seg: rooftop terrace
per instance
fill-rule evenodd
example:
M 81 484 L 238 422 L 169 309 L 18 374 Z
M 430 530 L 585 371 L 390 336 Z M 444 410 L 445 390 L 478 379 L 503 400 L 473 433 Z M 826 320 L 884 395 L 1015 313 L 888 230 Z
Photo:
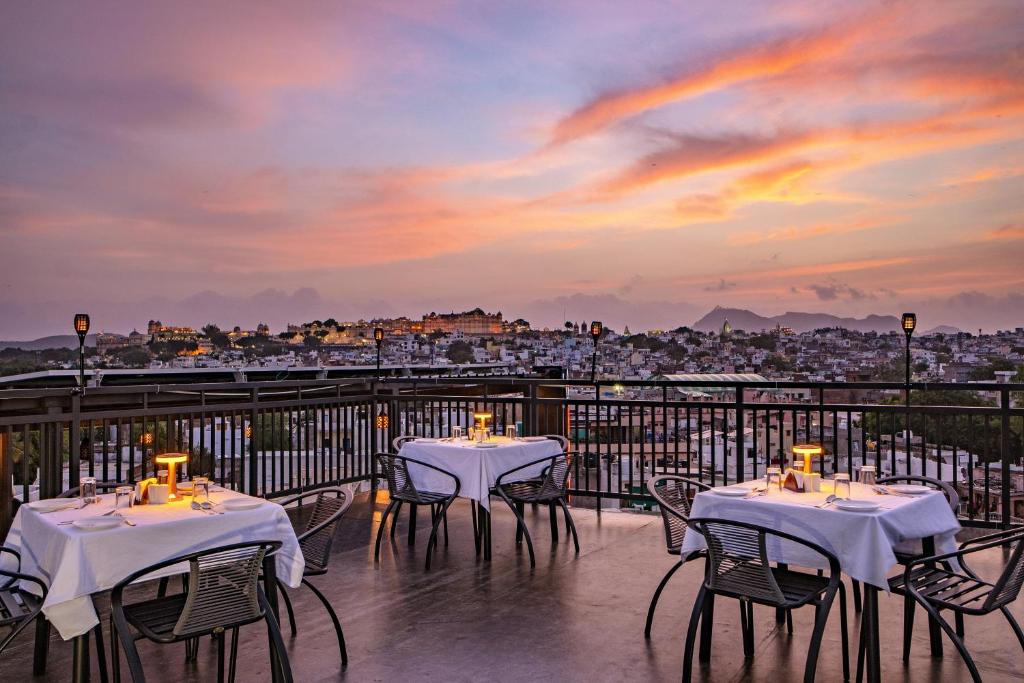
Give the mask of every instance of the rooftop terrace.
M 380 565 L 373 562 L 373 538 L 384 505 L 362 494 L 339 527 L 329 574 L 313 579 L 335 606 L 344 625 L 350 658 L 346 672 L 341 673 L 331 625 L 326 613 L 305 588 L 290 592 L 300 624 L 297 638 L 287 640 L 295 681 L 340 681 L 430 680 L 447 681 L 666 681 L 679 680 L 685 627 L 704 563 L 687 564 L 672 580 L 658 609 L 651 641 L 643 640 L 644 619 L 652 591 L 674 560 L 665 553 L 661 521 L 658 515 L 573 509 L 582 545 L 577 557 L 563 535 L 555 548 L 549 545 L 546 511 L 527 513 L 538 551 L 538 566 L 531 572 L 525 552 L 516 552 L 512 514 L 494 500 L 494 556 L 490 564 L 476 558 L 468 503 L 458 500 L 450 513 L 451 545 L 439 549 L 432 571 L 423 572 L 422 560 L 429 528 L 421 519 L 416 547 L 405 544 L 406 514 L 402 514 L 394 545 L 382 548 Z M 779 681 L 800 680 L 813 610 L 796 610 L 793 636 L 777 629 L 772 609 L 756 607 L 756 656 L 746 663 L 739 653 L 738 609 L 724 600 L 716 613 L 711 665 L 697 670 L 697 681 Z M 899 659 L 903 609 L 896 597 L 881 596 L 882 674 L 885 681 L 970 681 L 965 666 L 947 641 L 943 658 L 930 657 L 926 619 L 917 618 L 912 662 L 906 668 Z M 994 616 L 967 618 L 967 642 L 986 681 L 1012 680 L 1019 675 L 1024 656 L 1002 618 Z M 185 662 L 182 646 L 139 644 L 150 681 L 209 681 L 215 676 L 215 648 L 204 640 L 197 663 Z M 240 648 L 240 681 L 269 680 L 264 629 L 250 626 Z M 0 680 L 28 679 L 33 665 L 31 628 L 0 658 Z M 827 628 L 818 668 L 818 681 L 840 680 L 839 619 L 834 610 Z M 32 680 L 67 681 L 71 667 L 71 644 L 53 641 L 46 676 Z M 984 575 L 997 571 L 1002 559 L 998 551 L 989 551 L 975 564 Z M 1024 605 L 1019 601 L 1010 607 L 1019 620 L 1024 618 Z M 851 639 L 855 644 L 857 620 L 851 621 Z

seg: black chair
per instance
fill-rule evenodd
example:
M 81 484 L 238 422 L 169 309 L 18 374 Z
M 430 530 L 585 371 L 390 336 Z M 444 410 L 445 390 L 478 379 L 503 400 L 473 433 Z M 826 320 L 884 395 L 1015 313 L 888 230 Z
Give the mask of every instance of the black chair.
M 396 453 L 398 453 L 403 445 L 408 442 L 416 439 L 417 437 L 413 435 L 400 435 L 402 436 L 395 437 L 392 441 L 392 450 Z
M 570 442 L 565 436 L 554 434 L 543 435 L 548 439 L 556 441 L 560 444 L 562 451 L 566 453 L 569 451 Z
M 961 635 L 941 615 L 941 610 L 948 610 L 959 616 L 966 615 L 986 615 L 998 610 L 1005 617 L 1024 650 L 1024 633 L 1006 606 L 1016 600 L 1024 583 L 1024 529 L 1017 528 L 998 532 L 961 543 L 957 551 L 925 557 L 918 557 L 909 562 L 901 575 L 890 580 L 889 584 L 892 592 L 905 596 L 922 606 L 953 642 L 969 670 L 975 683 L 982 681 L 977 668 L 964 643 Z M 1002 548 L 1010 551 L 1008 560 L 998 578 L 990 583 L 980 578 L 966 563 L 965 556 L 993 548 Z M 913 623 L 913 609 L 905 611 L 904 652 L 909 652 L 908 641 Z M 956 560 L 959 570 L 952 569 L 950 560 Z
M 502 473 L 496 480 L 494 490 L 509 506 L 517 520 L 517 545 L 525 537 L 529 553 L 531 566 L 535 566 L 535 556 L 531 537 L 523 516 L 525 504 L 543 503 L 549 505 L 552 543 L 556 543 L 558 539 L 556 506 L 560 506 L 563 512 L 567 529 L 572 537 L 577 555 L 580 551 L 577 532 L 566 502 L 567 494 L 567 483 L 570 467 L 569 455 L 564 452 L 553 456 L 549 456 L 529 462 Z M 544 465 L 540 477 L 514 481 L 506 481 L 510 476 L 527 469 L 535 469 L 540 465 Z
M 135 642 L 143 638 L 159 643 L 193 642 L 201 636 L 212 635 L 218 643 L 218 681 L 224 681 L 225 634 L 231 630 L 232 639 L 228 680 L 234 681 L 240 627 L 265 619 L 278 664 L 278 672 L 285 683 L 291 683 L 292 675 L 277 622 L 259 582 L 260 570 L 265 555 L 282 547 L 279 541 L 258 541 L 226 545 L 172 558 L 133 573 L 113 587 L 111 597 L 112 665 L 115 683 L 120 680 L 119 641 L 124 648 L 132 678 L 136 683 L 145 682 L 145 675 Z M 124 603 L 124 588 L 154 572 L 180 563 L 189 563 L 188 592 L 129 604 Z
M 644 632 L 645 638 L 650 638 L 655 610 L 662 592 L 670 579 L 686 561 L 706 556 L 706 551 L 693 551 L 681 556 L 681 548 L 688 525 L 692 499 L 696 492 L 709 490 L 710 486 L 698 481 L 675 475 L 661 475 L 648 480 L 647 485 L 648 491 L 658 504 L 662 516 L 667 550 L 670 555 L 679 557 L 678 562 L 674 564 L 664 576 L 658 586 L 650 603 Z
M 316 496 L 312 511 L 302 532 L 296 535 L 305 560 L 305 565 L 302 582 L 316 596 L 326 609 L 333 623 L 336 632 L 343 668 L 349 661 L 343 632 L 338 616 L 329 601 L 313 584 L 308 581 L 308 577 L 327 574 L 331 548 L 339 520 L 351 506 L 353 499 L 347 492 L 339 488 L 325 488 L 303 493 L 279 502 L 283 507 L 300 502 L 312 496 Z M 297 634 L 296 622 L 292 605 L 283 582 L 278 579 L 280 593 L 286 606 L 292 637 Z
M 447 531 L 446 515 L 448 509 L 461 490 L 461 482 L 456 475 L 433 465 L 414 459 L 388 453 L 379 453 L 375 456 L 379 469 L 379 474 L 385 478 L 388 486 L 390 501 L 383 514 L 378 528 L 374 553 L 375 562 L 379 560 L 380 543 L 388 517 L 394 512 L 395 517 L 392 521 L 391 533 L 393 537 L 398 510 L 402 503 L 410 503 L 410 525 L 414 524 L 414 513 L 416 505 L 429 505 L 431 510 L 432 528 L 427 547 L 425 569 L 430 570 L 432 551 L 436 548 L 438 527 L 444 519 Z M 452 480 L 454 490 L 450 493 L 444 493 L 417 489 L 409 472 L 409 464 L 429 469 L 444 475 Z M 448 541 L 446 532 L 446 546 Z
M 48 591 L 46 584 L 38 578 L 20 572 L 21 564 L 20 554 L 14 549 L 0 546 L 0 555 L 8 554 L 14 558 L 17 568 L 13 570 L 0 569 L 0 627 L 7 627 L 11 630 L 0 642 L 0 653 L 31 623 L 41 614 L 42 606 Z M 41 595 L 39 596 L 25 590 L 18 584 L 23 581 L 32 583 L 39 587 Z
M 692 518 L 688 525 L 704 536 L 708 549 L 705 576 L 694 604 L 687 632 L 682 679 L 689 682 L 692 674 L 692 657 L 697 626 L 701 626 L 700 662 L 709 661 L 713 626 L 714 600 L 716 595 L 738 599 L 746 608 L 745 619 L 741 619 L 744 655 L 749 658 L 753 656 L 753 604 L 761 604 L 779 609 L 790 610 L 806 605 L 815 605 L 815 624 L 810 641 L 804 675 L 805 683 L 814 681 L 822 634 L 833 602 L 839 593 L 842 640 L 843 680 L 849 681 L 848 641 L 845 591 L 841 578 L 840 564 L 836 556 L 821 546 L 794 535 L 758 525 L 724 519 Z M 780 567 L 772 567 L 767 556 L 766 542 L 769 537 L 801 545 L 815 552 L 829 563 L 828 576 L 795 571 Z

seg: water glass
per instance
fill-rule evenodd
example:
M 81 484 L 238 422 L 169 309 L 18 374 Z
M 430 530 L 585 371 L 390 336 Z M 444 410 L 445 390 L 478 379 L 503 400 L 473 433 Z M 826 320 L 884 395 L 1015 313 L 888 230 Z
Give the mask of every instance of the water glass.
M 472 442 L 476 440 L 476 431 L 475 427 L 467 427 L 467 434 L 468 440 Z
M 134 498 L 134 488 L 130 486 L 119 486 L 115 488 L 115 509 L 127 509 L 132 507 Z
M 849 473 L 836 473 L 834 476 L 834 494 L 837 498 L 844 499 L 849 499 L 852 497 L 851 490 L 851 483 Z
M 193 501 L 198 502 L 209 502 L 209 490 L 210 482 L 208 477 L 204 476 L 195 476 L 192 481 L 193 487 Z
M 456 441 L 462 439 L 463 433 L 463 428 L 460 426 L 452 426 L 451 429 L 451 439 Z
M 782 472 L 780 467 L 773 467 L 775 466 L 766 468 L 766 486 L 769 491 L 774 487 L 781 490 L 782 486 Z
M 474 430 L 475 443 L 483 443 L 486 439 L 486 430 L 482 429 L 478 429 Z
M 80 497 L 85 505 L 98 502 L 97 487 L 97 482 L 96 478 L 87 476 L 88 477 L 81 477 L 79 483 Z
M 508 424 L 505 428 L 505 436 L 512 440 L 517 439 L 517 428 L 515 424 Z
M 858 480 L 860 484 L 867 486 L 876 486 L 876 470 L 875 466 L 865 465 L 860 468 Z

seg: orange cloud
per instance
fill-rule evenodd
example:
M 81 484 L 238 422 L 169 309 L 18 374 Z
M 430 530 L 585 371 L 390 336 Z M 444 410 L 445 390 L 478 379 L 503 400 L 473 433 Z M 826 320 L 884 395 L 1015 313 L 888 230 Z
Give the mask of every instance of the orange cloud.
M 840 235 L 869 230 L 892 225 L 893 218 L 861 218 L 856 220 L 837 223 L 824 223 L 803 227 L 790 227 L 768 231 L 750 232 L 732 235 L 727 239 L 728 243 L 734 246 L 749 246 L 766 242 L 807 240 L 824 236 Z
M 1000 240 L 1015 241 L 1024 240 L 1024 224 L 1007 224 L 995 229 L 991 230 L 986 233 L 986 239 L 991 240 Z

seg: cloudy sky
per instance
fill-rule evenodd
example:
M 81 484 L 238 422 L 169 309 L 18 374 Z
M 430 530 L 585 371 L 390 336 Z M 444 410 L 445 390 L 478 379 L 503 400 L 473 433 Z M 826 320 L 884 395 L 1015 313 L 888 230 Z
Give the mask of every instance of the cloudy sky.
M 123 331 L 152 317 L 178 323 L 232 325 L 439 311 L 479 306 L 553 325 L 567 317 L 641 328 L 692 322 L 717 303 L 774 315 L 791 309 L 857 315 L 917 309 L 922 326 L 1006 327 L 1024 324 L 1024 8 L 1018 0 L 842 2 L 598 1 L 488 2 L 3 2 L 0 38 L 0 340 L 67 331 L 74 311 L 90 311 L 96 328 Z

